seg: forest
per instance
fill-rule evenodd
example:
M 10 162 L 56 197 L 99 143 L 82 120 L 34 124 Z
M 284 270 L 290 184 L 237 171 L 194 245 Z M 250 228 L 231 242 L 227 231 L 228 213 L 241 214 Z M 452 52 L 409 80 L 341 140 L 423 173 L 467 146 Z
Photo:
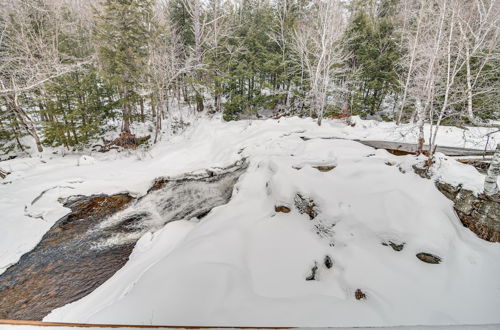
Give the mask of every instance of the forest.
M 244 328 L 335 327 L 363 329 L 500 329 L 500 0 L 0 0 L 0 330 L 14 330 L 83 327 L 88 329 L 179 328 Z
M 327 0 L 0 0 L 0 151 L 4 156 L 26 151 L 26 137 L 33 139 L 39 152 L 46 146 L 63 146 L 69 150 L 79 150 L 92 144 L 108 129 L 120 126 L 120 144 L 144 142 L 131 130 L 131 123 L 144 122 L 153 124 L 152 143 L 161 138 L 161 130 L 173 107 L 188 106 L 192 111 L 223 114 L 223 120 L 290 115 L 314 117 L 320 126 L 323 118 L 349 118 L 355 114 L 364 118 L 415 124 L 420 128 L 419 150 L 423 150 L 424 142 L 434 146 L 439 125 L 488 125 L 499 118 L 499 30 L 500 2 L 493 0 Z M 425 123 L 431 123 L 430 132 L 423 132 Z

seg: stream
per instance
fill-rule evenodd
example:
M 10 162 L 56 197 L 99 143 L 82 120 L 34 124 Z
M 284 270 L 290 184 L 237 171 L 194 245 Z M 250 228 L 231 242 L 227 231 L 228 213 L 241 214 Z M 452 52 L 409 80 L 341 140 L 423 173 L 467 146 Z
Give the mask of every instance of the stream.
M 147 232 L 158 230 L 170 222 L 185 219 L 197 222 L 215 207 L 228 203 L 231 198 L 235 184 L 248 165 L 244 162 L 239 162 L 229 167 L 210 170 L 198 175 L 187 175 L 177 178 L 158 178 L 145 195 L 137 199 L 125 193 L 110 195 L 74 196 L 64 201 L 64 206 L 72 209 L 70 213 L 57 221 L 33 250 L 23 255 L 18 262 L 7 269 L 0 277 L 0 319 L 27 320 L 41 320 L 54 309 L 75 301 L 89 294 L 106 281 L 126 263 L 138 239 Z

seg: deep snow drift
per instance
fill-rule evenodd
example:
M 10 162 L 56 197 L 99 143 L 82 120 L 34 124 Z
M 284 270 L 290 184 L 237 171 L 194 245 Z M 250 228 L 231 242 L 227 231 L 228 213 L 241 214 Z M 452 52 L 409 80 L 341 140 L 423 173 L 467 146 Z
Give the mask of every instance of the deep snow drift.
M 156 232 L 146 234 L 139 240 L 128 263 L 103 285 L 87 297 L 52 312 L 46 319 L 51 321 L 138 324 L 276 326 L 357 326 L 435 324 L 483 324 L 500 322 L 500 245 L 483 241 L 461 225 L 449 201 L 435 188 L 433 183 L 414 174 L 410 166 L 420 160 L 412 156 L 399 157 L 348 140 L 320 139 L 302 140 L 299 136 L 380 139 L 412 142 L 409 126 L 396 129 L 388 124 L 358 121 L 356 127 L 349 127 L 339 121 L 326 121 L 320 129 L 310 119 L 291 119 L 228 123 L 212 120 L 201 121 L 182 135 L 160 144 L 140 157 L 99 155 L 80 161 L 78 156 L 44 158 L 45 164 L 38 159 L 16 159 L 5 163 L 13 173 L 5 180 L 13 183 L 0 186 L 3 231 L 0 235 L 0 267 L 6 267 L 32 248 L 53 222 L 67 211 L 57 203 L 57 198 L 74 194 L 113 193 L 126 190 L 138 195 L 144 194 L 155 177 L 226 166 L 246 156 L 249 166 L 236 185 L 230 202 L 213 210 L 200 221 L 188 219 L 172 222 Z M 479 192 L 485 177 L 472 168 L 440 155 L 434 176 L 451 183 L 462 183 Z M 467 136 L 457 128 L 443 128 L 440 137 L 443 145 L 482 148 L 485 142 L 483 131 Z M 294 205 L 298 194 L 314 202 L 317 215 L 312 220 Z M 432 253 L 442 259 L 441 264 L 427 264 L 415 257 L 420 252 Z M 381 243 L 405 244 L 400 252 Z M 355 300 L 357 288 L 366 293 L 366 299 Z M 291 213 L 275 212 L 275 206 L 287 206 Z M 315 280 L 306 280 L 317 265 Z M 319 171 L 316 166 L 335 167 L 329 171 Z M 53 187 L 35 202 L 30 204 L 41 192 Z M 324 264 L 328 255 L 332 268 Z

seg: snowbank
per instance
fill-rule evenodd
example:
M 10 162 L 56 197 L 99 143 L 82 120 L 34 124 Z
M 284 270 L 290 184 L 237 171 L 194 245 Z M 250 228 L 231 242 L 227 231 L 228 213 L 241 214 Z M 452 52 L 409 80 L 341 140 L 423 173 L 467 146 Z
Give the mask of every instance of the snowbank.
M 45 231 L 67 211 L 57 203 L 57 198 L 77 194 L 129 192 L 143 195 L 155 177 L 179 174 L 211 167 L 226 166 L 243 157 L 249 158 L 250 166 L 237 185 L 233 198 L 228 204 L 215 209 L 198 224 L 186 220 L 170 223 L 161 230 L 142 236 L 127 264 L 108 281 L 87 297 L 52 312 L 45 320 L 76 322 L 134 324 L 276 326 L 364 326 L 472 324 L 498 323 L 500 299 L 500 246 L 480 240 L 461 225 L 451 206 L 451 202 L 438 192 L 431 181 L 420 178 L 411 171 L 411 165 L 418 161 L 412 156 L 399 157 L 348 140 L 322 139 L 302 140 L 300 136 L 353 138 L 414 142 L 410 127 L 395 128 L 393 124 L 357 120 L 355 128 L 334 120 L 326 120 L 321 128 L 309 119 L 289 118 L 280 120 L 223 122 L 215 120 L 201 120 L 182 135 L 163 142 L 146 153 L 128 156 L 91 154 L 95 160 L 83 166 L 77 166 L 79 156 L 25 159 L 15 159 L 1 164 L 13 173 L 7 179 L 13 183 L 0 185 L 0 203 L 3 215 L 0 236 L 0 268 L 14 262 L 37 243 Z M 483 133 L 462 139 L 465 132 L 446 128 L 440 131 L 440 138 L 451 146 L 484 147 Z M 297 193 L 313 200 L 320 212 L 312 221 L 293 206 Z M 442 262 L 436 265 L 427 264 L 414 257 L 419 251 L 441 256 Z M 275 205 L 289 205 L 291 213 L 275 213 Z M 403 251 L 396 251 L 382 243 L 404 243 Z M 366 294 L 366 300 L 355 300 L 354 293 L 358 288 Z M 318 267 L 316 280 L 306 281 L 316 263 Z M 318 171 L 317 165 L 336 167 L 330 171 Z M 334 262 L 330 270 L 324 263 L 326 255 Z M 473 186 L 478 184 L 481 174 L 475 172 Z M 449 165 L 456 170 L 457 163 L 451 159 Z M 463 171 L 459 170 L 453 175 L 456 180 Z

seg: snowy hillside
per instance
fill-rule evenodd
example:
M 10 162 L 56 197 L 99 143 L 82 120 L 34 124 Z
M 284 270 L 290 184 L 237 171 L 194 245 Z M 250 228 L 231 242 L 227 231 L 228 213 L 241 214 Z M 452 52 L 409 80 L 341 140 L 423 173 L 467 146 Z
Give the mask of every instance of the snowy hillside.
M 249 165 L 236 184 L 230 203 L 215 208 L 206 217 L 172 222 L 161 229 L 145 234 L 138 242 L 127 264 L 103 285 L 84 298 L 54 311 L 44 319 L 50 321 L 126 324 L 277 326 L 365 326 L 483 324 L 500 323 L 500 244 L 483 241 L 461 224 L 449 200 L 436 189 L 432 181 L 421 178 L 413 172 L 412 165 L 422 160 L 413 156 L 394 156 L 383 150 L 376 150 L 348 139 L 373 139 L 414 143 L 416 134 L 411 125 L 396 127 L 392 124 L 358 120 L 353 128 L 338 120 L 326 120 L 320 128 L 310 119 L 289 119 L 224 123 L 217 119 L 201 120 L 181 135 L 160 143 L 149 151 L 132 154 L 52 155 L 47 151 L 42 158 L 16 159 L 1 163 L 11 173 L 0 187 L 1 230 L 0 235 L 0 273 L 33 248 L 54 222 L 68 212 L 57 200 L 61 197 L 128 191 L 136 196 L 144 195 L 156 177 L 202 172 L 207 169 L 227 166 L 244 158 Z M 435 178 L 480 191 L 485 177 L 473 168 L 440 155 L 434 170 Z M 438 143 L 449 146 L 485 148 L 485 129 L 470 130 L 442 127 Z M 432 254 L 440 259 L 438 264 L 425 263 L 415 256 L 421 253 Z

